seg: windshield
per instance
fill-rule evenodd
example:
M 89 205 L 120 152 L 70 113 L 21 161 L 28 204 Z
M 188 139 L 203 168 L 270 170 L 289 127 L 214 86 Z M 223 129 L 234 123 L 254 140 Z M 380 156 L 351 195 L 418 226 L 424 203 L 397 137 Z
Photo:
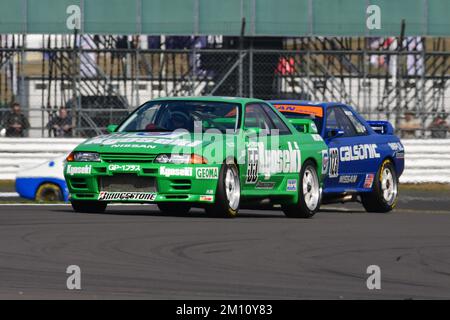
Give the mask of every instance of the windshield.
M 149 102 L 145 104 L 128 117 L 119 127 L 117 132 L 149 132 L 172 131 L 179 129 L 184 129 L 191 133 L 198 132 L 204 132 L 209 129 L 219 130 L 223 133 L 230 132 L 234 132 L 237 130 L 239 113 L 239 104 L 218 102 L 168 100 L 170 101 L 159 101 Z

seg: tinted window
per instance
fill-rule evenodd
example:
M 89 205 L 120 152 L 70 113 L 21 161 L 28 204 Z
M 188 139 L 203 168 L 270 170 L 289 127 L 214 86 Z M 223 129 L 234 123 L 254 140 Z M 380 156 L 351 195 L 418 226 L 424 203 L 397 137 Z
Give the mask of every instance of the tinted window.
M 245 128 L 258 128 L 270 131 L 271 130 L 276 129 L 273 123 L 266 113 L 263 110 L 261 105 L 257 104 L 248 104 L 245 109 Z
M 355 129 L 353 125 L 344 113 L 340 107 L 327 108 L 327 119 L 326 126 L 327 130 L 338 129 L 344 132 L 343 136 L 347 137 L 356 135 Z
M 205 131 L 209 129 L 217 129 L 224 133 L 228 130 L 235 131 L 238 125 L 239 111 L 239 105 L 231 103 L 196 101 L 169 100 L 167 101 L 156 101 L 147 103 L 141 107 L 127 118 L 118 128 L 118 132 L 146 132 L 173 131 L 177 129 L 183 129 L 192 132 L 199 130 Z
M 263 104 L 262 106 L 264 110 L 272 121 L 275 127 L 275 128 L 279 130 L 279 134 L 291 134 L 290 130 L 279 116 L 270 106 Z
M 357 134 L 359 135 L 363 135 L 367 134 L 367 129 L 361 121 L 355 117 L 355 115 L 349 110 L 345 108 L 342 108 L 342 110 L 347 117 L 350 121 L 354 127 Z

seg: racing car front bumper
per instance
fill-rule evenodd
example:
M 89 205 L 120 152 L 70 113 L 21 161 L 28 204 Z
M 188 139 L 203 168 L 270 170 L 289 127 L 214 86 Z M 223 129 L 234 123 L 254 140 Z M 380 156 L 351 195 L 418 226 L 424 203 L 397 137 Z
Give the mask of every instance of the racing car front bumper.
M 181 164 L 134 163 L 74 162 L 69 162 L 65 164 L 64 174 L 70 194 L 70 200 L 90 201 L 125 202 L 145 203 L 152 202 L 199 202 L 204 203 L 213 202 L 221 165 L 197 164 Z

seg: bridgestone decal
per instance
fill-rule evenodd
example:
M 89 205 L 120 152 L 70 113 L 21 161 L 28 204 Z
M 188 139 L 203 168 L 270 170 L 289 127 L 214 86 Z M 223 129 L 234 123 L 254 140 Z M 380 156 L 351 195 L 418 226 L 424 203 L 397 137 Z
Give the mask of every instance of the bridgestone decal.
M 156 198 L 156 193 L 152 193 L 132 192 L 110 192 L 102 191 L 99 195 L 98 200 L 101 201 L 154 201 Z

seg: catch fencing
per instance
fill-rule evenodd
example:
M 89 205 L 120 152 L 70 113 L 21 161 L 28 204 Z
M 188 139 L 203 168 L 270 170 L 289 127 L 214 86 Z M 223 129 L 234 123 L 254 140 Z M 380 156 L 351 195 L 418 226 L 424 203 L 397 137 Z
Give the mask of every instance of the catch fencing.
M 85 139 L 52 139 L 12 138 L 0 138 L 0 180 L 13 180 L 22 167 L 37 165 L 48 160 L 67 154 Z M 450 183 L 450 139 L 434 140 L 419 140 L 417 139 L 407 140 L 402 141 L 405 147 L 405 154 L 406 168 L 400 180 L 403 183 Z

